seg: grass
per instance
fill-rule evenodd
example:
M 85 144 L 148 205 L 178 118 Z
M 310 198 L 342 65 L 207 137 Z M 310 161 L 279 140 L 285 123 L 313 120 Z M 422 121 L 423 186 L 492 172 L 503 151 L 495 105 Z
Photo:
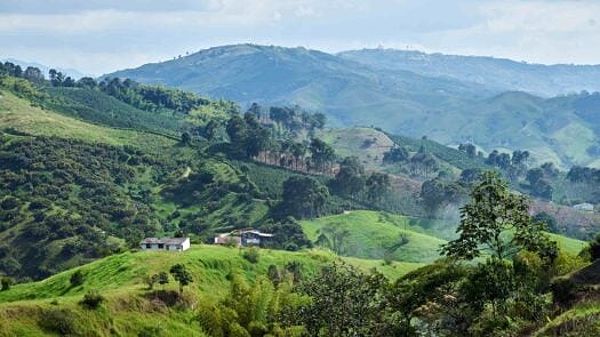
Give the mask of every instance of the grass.
M 550 321 L 533 335 L 532 337 L 555 336 L 577 337 L 582 336 L 591 337 L 600 335 L 600 303 L 596 299 L 591 301 L 585 301 L 578 304 Z
M 146 287 L 142 280 L 143 276 L 161 271 L 167 271 L 175 263 L 183 263 L 193 275 L 194 282 L 186 288 L 186 295 L 196 301 L 216 301 L 229 290 L 228 274 L 238 272 L 251 281 L 266 274 L 270 265 L 281 267 L 292 261 L 301 262 L 303 274 L 307 277 L 317 272 L 321 266 L 331 262 L 342 260 L 366 272 L 374 268 L 393 280 L 421 266 L 421 264 L 394 262 L 388 265 L 379 260 L 366 260 L 355 258 L 339 258 L 330 252 L 318 250 L 291 252 L 261 249 L 258 263 L 253 264 L 245 260 L 240 249 L 208 245 L 194 245 L 189 250 L 181 253 L 163 252 L 128 252 L 111 256 L 65 272 L 60 273 L 42 281 L 16 285 L 7 291 L 0 292 L 0 336 L 57 336 L 39 327 L 47 313 L 57 310 L 65 310 L 74 317 L 78 336 L 137 336 L 145 328 L 152 328 L 161 332 L 160 336 L 204 336 L 196 320 L 193 308 L 169 308 L 160 306 L 142 297 Z M 86 310 L 76 304 L 86 292 L 93 289 L 100 292 L 106 299 L 99 310 Z M 81 286 L 71 287 L 69 278 L 78 269 L 84 274 L 84 282 Z M 164 288 L 175 290 L 178 286 L 172 281 Z
M 9 134 L 22 133 L 38 136 L 54 136 L 64 138 L 72 138 L 94 143 L 103 143 L 113 145 L 131 145 L 159 151 L 175 146 L 178 142 L 173 139 L 139 131 L 117 129 L 95 125 L 73 118 L 32 106 L 27 100 L 19 98 L 5 90 L 0 90 L 0 129 Z
M 195 281 L 191 288 L 196 292 L 213 296 L 221 294 L 227 287 L 227 275 L 233 271 L 241 271 L 250 281 L 261 275 L 266 275 L 269 265 L 285 266 L 288 262 L 297 261 L 303 265 L 303 271 L 308 275 L 314 274 L 322 265 L 339 259 L 335 254 L 320 250 L 313 250 L 294 252 L 261 249 L 258 264 L 251 264 L 242 257 L 242 250 L 210 245 L 194 245 L 191 249 L 182 253 L 152 252 L 144 251 L 123 253 L 104 258 L 74 269 L 57 274 L 41 281 L 16 285 L 8 291 L 0 292 L 0 303 L 7 302 L 48 299 L 60 297 L 80 296 L 89 290 L 94 289 L 104 293 L 109 292 L 125 293 L 138 291 L 144 287 L 142 280 L 144 276 L 162 271 L 168 271 L 171 265 L 178 263 L 184 263 L 194 275 Z M 421 264 L 403 263 L 388 265 L 376 260 L 366 261 L 359 259 L 347 259 L 346 261 L 365 271 L 375 268 L 391 278 L 396 278 L 411 270 L 418 268 Z M 79 269 L 85 276 L 85 281 L 82 286 L 72 287 L 69 281 L 72 274 Z
M 561 250 L 571 255 L 575 256 L 579 254 L 583 248 L 587 246 L 587 242 L 557 234 L 551 233 L 546 233 L 549 235 L 550 239 L 556 242 Z
M 343 245 L 343 254 L 349 256 L 372 259 L 380 259 L 386 257 L 396 261 L 414 262 L 419 263 L 432 262 L 439 257 L 439 247 L 447 241 L 427 234 L 425 228 L 429 226 L 428 220 L 417 220 L 402 216 L 370 211 L 353 211 L 348 213 L 309 220 L 302 222 L 303 229 L 309 238 L 314 241 L 325 228 L 332 226 L 342 230 L 346 230 L 350 233 Z M 399 243 L 401 236 L 409 240 L 403 244 Z

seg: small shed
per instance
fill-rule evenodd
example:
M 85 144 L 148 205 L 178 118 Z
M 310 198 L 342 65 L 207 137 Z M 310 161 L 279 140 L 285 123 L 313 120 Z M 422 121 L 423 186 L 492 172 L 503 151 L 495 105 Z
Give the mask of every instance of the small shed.
M 164 237 L 166 238 L 146 238 L 140 242 L 140 248 L 143 250 L 153 250 L 176 251 L 184 251 L 190 248 L 190 237 L 172 238 Z

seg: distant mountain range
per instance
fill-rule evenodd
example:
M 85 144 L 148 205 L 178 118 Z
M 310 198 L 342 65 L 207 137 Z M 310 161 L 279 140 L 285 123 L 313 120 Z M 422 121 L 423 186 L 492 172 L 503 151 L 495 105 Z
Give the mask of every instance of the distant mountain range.
M 24 69 L 30 66 L 40 69 L 46 78 L 48 77 L 48 72 L 52 67 L 42 64 L 36 62 L 32 62 L 24 61 L 12 58 L 1 59 L 0 61 L 5 62 L 10 62 L 19 65 Z M 56 70 L 62 72 L 62 73 L 72 77 L 72 78 L 77 79 L 87 76 L 91 76 L 91 75 L 83 73 L 77 70 L 70 68 L 66 69 L 57 67 L 55 67 Z
M 180 58 L 160 63 L 147 64 L 138 68 L 119 71 L 105 76 L 128 77 L 144 83 L 164 84 L 237 101 L 243 106 L 255 102 L 267 104 L 298 104 L 306 108 L 325 112 L 334 126 L 373 125 L 389 131 L 415 137 L 427 136 L 446 144 L 472 142 L 488 152 L 494 149 L 527 149 L 540 161 L 552 161 L 565 166 L 576 164 L 600 166 L 600 119 L 600 96 L 585 93 L 565 95 L 572 92 L 600 90 L 600 66 L 534 65 L 492 58 L 453 56 L 381 49 L 344 52 L 336 55 L 308 49 L 243 44 L 211 48 Z M 558 93 L 565 94 L 554 98 L 545 97 Z
M 345 59 L 351 60 L 368 65 L 383 71 L 398 70 L 410 71 L 424 76 L 443 77 L 480 84 L 492 89 L 504 91 L 524 91 L 536 95 L 549 97 L 563 94 L 578 93 L 583 90 L 592 91 L 600 91 L 600 65 L 568 65 L 564 64 L 550 65 L 534 64 L 490 57 L 431 54 L 421 52 L 390 49 L 364 49 L 344 52 L 336 54 Z

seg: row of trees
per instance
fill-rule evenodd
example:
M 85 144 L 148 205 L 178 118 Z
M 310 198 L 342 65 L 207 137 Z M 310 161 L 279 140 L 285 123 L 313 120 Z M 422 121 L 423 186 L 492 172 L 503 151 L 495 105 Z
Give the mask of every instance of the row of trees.
M 276 165 L 300 171 L 329 174 L 335 162 L 336 156 L 333 148 L 318 138 L 314 138 L 308 143 L 296 141 L 290 138 L 286 139 L 279 139 L 272 129 L 260 123 L 255 114 L 247 112 L 242 116 L 234 115 L 226 122 L 225 129 L 230 141 L 230 146 L 234 154 L 239 157 L 255 159 L 269 164 Z M 211 141 L 218 132 L 219 124 L 214 123 L 207 125 L 206 134 Z
M 422 145 L 415 154 L 411 155 L 409 151 L 405 147 L 396 145 L 388 151 L 384 153 L 383 160 L 383 164 L 393 164 L 398 165 L 410 175 L 428 178 L 440 170 L 440 164 L 436 157 L 430 153 Z

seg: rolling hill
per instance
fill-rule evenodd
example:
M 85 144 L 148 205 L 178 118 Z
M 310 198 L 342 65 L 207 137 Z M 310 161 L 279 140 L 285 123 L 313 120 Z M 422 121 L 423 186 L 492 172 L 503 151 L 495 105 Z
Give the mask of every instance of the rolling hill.
M 434 63 L 430 72 L 418 70 L 429 69 L 430 63 L 426 62 L 409 70 L 396 66 L 393 58 L 382 65 L 377 63 L 380 58 L 375 50 L 362 60 L 358 51 L 333 55 L 308 49 L 250 45 L 234 45 L 212 48 L 170 61 L 144 65 L 138 68 L 119 71 L 105 76 L 129 77 L 145 83 L 162 84 L 235 100 L 243 105 L 253 102 L 268 104 L 298 104 L 304 107 L 325 112 L 333 126 L 373 125 L 389 132 L 419 138 L 424 135 L 443 144 L 473 143 L 487 151 L 525 149 L 531 151 L 537 161 L 549 160 L 564 166 L 598 164 L 596 149 L 600 140 L 595 111 L 600 110 L 600 102 L 595 95 L 584 94 L 544 98 L 518 91 L 544 87 L 537 82 L 546 82 L 549 76 L 561 84 L 559 73 L 571 76 L 571 71 L 583 73 L 593 84 L 597 67 L 573 67 L 565 66 L 547 67 L 515 64 L 501 60 L 480 63 L 473 72 L 486 73 L 489 67 L 492 75 L 497 63 L 528 68 L 526 86 L 511 82 L 501 85 L 480 80 L 475 82 L 464 76 L 451 77 L 434 71 L 438 66 Z M 472 62 L 470 58 L 457 58 L 456 64 Z M 565 88 L 555 90 L 564 94 L 573 91 Z M 509 71 L 503 78 L 514 78 Z M 584 90 L 587 84 L 581 84 Z
M 209 304 L 220 300 L 230 289 L 231 273 L 237 273 L 250 282 L 265 276 L 271 264 L 283 269 L 289 262 L 299 264 L 302 275 L 307 277 L 317 272 L 320 267 L 340 259 L 331 253 L 315 250 L 294 253 L 282 251 L 261 250 L 259 261 L 255 264 L 248 262 L 239 249 L 194 244 L 191 249 L 182 253 L 148 252 L 125 253 L 111 256 L 72 270 L 61 273 L 39 282 L 20 284 L 7 291 L 0 292 L 0 336 L 55 336 L 65 329 L 72 328 L 76 336 L 144 336 L 143 332 L 152 328 L 158 330 L 158 336 L 205 336 L 197 319 L 197 307 L 208 308 Z M 143 276 L 167 270 L 176 263 L 184 263 L 193 275 L 194 281 L 186 290 L 188 300 L 193 303 L 189 306 L 168 306 L 156 299 L 148 298 Z M 341 258 L 365 272 L 374 268 L 393 279 L 422 266 L 415 263 L 397 263 L 385 264 L 381 261 L 352 258 Z M 100 310 L 88 310 L 76 304 L 89 289 L 99 291 L 106 299 Z M 78 271 L 85 275 L 83 284 L 73 287 L 69 280 L 72 274 Z M 160 289 L 174 290 L 178 287 L 174 284 L 169 284 Z M 45 317 L 49 317 L 55 322 L 49 322 Z
M 325 111 L 335 124 L 371 124 L 382 125 L 388 117 L 383 112 L 400 112 L 408 115 L 428 110 L 437 110 L 464 102 L 471 102 L 490 93 L 479 86 L 448 80 L 425 77 L 409 72 L 379 72 L 365 66 L 322 52 L 300 48 L 288 48 L 252 45 L 232 45 L 204 50 L 179 59 L 155 64 L 148 64 L 135 69 L 121 70 L 104 77 L 128 77 L 144 83 L 162 84 L 203 93 L 215 97 L 224 97 L 245 104 L 253 102 L 276 104 L 280 103 L 297 104 L 305 108 Z
M 447 55 L 438 53 L 430 54 L 411 50 L 381 49 L 366 49 L 341 52 L 338 56 L 383 70 L 399 70 L 410 71 L 425 76 L 453 78 L 457 80 L 475 83 L 502 91 L 522 91 L 546 97 L 579 92 L 585 90 L 592 92 L 600 90 L 600 65 L 575 65 L 563 64 L 553 65 L 533 64 L 498 58 L 475 56 Z
M 342 255 L 373 259 L 384 259 L 413 262 L 432 262 L 439 258 L 439 247 L 447 241 L 431 235 L 423 228 L 432 227 L 434 221 L 430 221 L 370 211 L 352 211 L 345 214 L 335 215 L 302 222 L 303 229 L 311 241 L 316 241 L 321 234 L 325 234 L 331 242 L 336 234 L 330 234 L 329 228 L 337 232 L 348 231 L 347 235 L 343 240 L 339 250 Z

